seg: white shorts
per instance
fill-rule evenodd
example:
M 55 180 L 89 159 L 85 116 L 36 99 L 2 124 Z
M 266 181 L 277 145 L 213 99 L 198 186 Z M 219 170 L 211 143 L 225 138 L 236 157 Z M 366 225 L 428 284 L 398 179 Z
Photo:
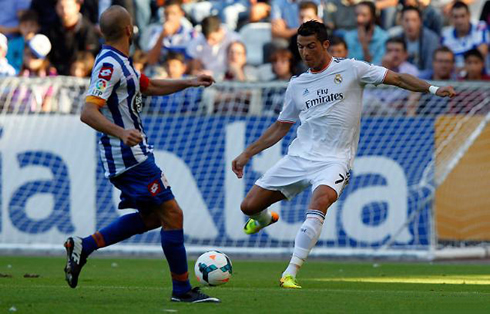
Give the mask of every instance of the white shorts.
M 336 191 L 339 198 L 343 189 L 348 183 L 350 176 L 349 163 L 341 159 L 332 159 L 328 161 L 312 161 L 299 157 L 286 155 L 260 178 L 254 183 L 258 186 L 268 190 L 279 191 L 289 200 L 293 198 L 298 194 L 311 185 L 313 192 L 319 185 L 325 185 L 330 187 Z

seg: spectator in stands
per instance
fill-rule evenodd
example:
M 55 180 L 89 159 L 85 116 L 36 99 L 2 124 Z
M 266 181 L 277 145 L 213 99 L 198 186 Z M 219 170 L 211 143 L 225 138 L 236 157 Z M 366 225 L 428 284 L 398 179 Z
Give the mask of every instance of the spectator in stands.
M 40 77 L 55 76 L 57 72 L 55 68 L 52 67 L 47 57 L 51 50 L 52 46 L 49 38 L 44 35 L 40 34 L 35 34 L 26 44 L 24 52 L 23 66 L 18 76 L 27 77 Z
M 404 0 L 405 6 L 413 6 L 419 9 L 422 15 L 423 26 L 427 28 L 435 33 L 440 37 L 444 21 L 441 12 L 431 5 L 431 0 Z
M 91 71 L 94 65 L 94 61 L 95 61 L 94 57 L 90 52 L 84 51 L 80 51 L 82 52 L 77 52 L 75 59 L 71 66 L 70 71 L 70 75 L 76 77 L 84 78 L 85 77 L 90 77 Z
M 486 81 L 490 80 L 490 76 L 485 73 L 485 68 L 484 57 L 478 49 L 471 49 L 464 54 L 465 66 L 465 74 L 461 78 L 462 80 L 469 81 L 482 81 L 482 80 Z
M 194 36 L 194 32 L 190 22 L 185 22 L 184 12 L 181 6 L 181 0 L 169 0 L 165 2 L 164 9 L 165 22 L 157 27 L 151 29 L 151 34 L 149 38 L 148 48 L 151 48 L 148 52 L 148 64 L 153 65 L 163 61 L 168 52 L 176 52 L 185 54 L 187 44 L 191 41 Z
M 454 52 L 456 59 L 455 59 L 457 69 L 462 69 L 464 66 L 464 53 L 476 47 L 485 59 L 487 55 L 488 49 L 489 36 L 486 23 L 483 20 L 478 23 L 472 23 L 470 20 L 470 12 L 468 7 L 463 1 L 456 1 L 452 7 L 451 12 L 451 18 L 452 26 L 448 27 L 443 30 L 442 40 L 442 44 L 450 48 Z
M 321 22 L 321 19 L 318 15 L 318 6 L 315 2 L 311 1 L 304 1 L 299 4 L 299 13 L 298 17 L 300 25 L 308 21 L 313 20 Z M 289 48 L 293 56 L 293 74 L 299 74 L 305 72 L 308 68 L 301 58 L 297 45 L 297 33 L 290 38 Z
M 247 53 L 245 45 L 241 41 L 236 41 L 231 43 L 228 47 L 227 52 L 227 69 L 224 75 L 223 79 L 231 81 L 252 82 L 257 80 L 258 73 L 256 68 L 247 64 Z
M 186 64 L 185 57 L 182 53 L 171 52 L 167 55 L 167 59 L 164 66 L 167 74 L 167 77 L 171 79 L 179 79 L 183 78 L 187 70 L 187 66 Z
M 134 53 L 132 58 L 133 62 L 133 66 L 138 72 L 143 73 L 144 73 L 148 64 L 148 57 L 146 53 L 145 53 L 141 50 L 136 50 Z
M 401 38 L 405 41 L 408 52 L 408 62 L 416 66 L 420 70 L 426 70 L 431 68 L 432 64 L 432 56 L 434 51 L 438 48 L 439 38 L 435 33 L 423 26 L 421 12 L 415 7 L 411 6 L 403 7 L 402 14 L 402 23 L 403 31 Z
M 270 58 L 272 65 L 272 71 L 274 75 L 273 80 L 285 81 L 289 81 L 293 75 L 293 64 L 292 55 L 289 50 L 283 48 L 279 48 L 273 52 Z
M 442 46 L 434 51 L 432 61 L 432 69 L 420 73 L 419 77 L 426 80 L 434 80 L 438 81 L 449 80 L 455 80 L 456 78 L 454 71 L 454 54 L 449 48 Z M 447 113 L 449 100 L 445 98 L 436 97 L 430 94 L 421 94 L 417 93 L 415 94 L 411 94 L 408 103 L 409 108 L 408 111 L 408 115 L 428 115 L 430 116 Z
M 174 113 L 195 112 L 201 109 L 202 99 L 202 94 L 203 90 L 198 88 L 193 88 L 189 89 L 186 89 L 179 92 L 164 96 L 157 97 L 153 97 L 149 105 L 147 110 L 152 113 Z M 175 52 L 169 52 L 164 63 L 165 75 L 161 76 L 162 78 L 177 79 L 182 79 L 185 75 L 187 68 L 185 57 L 183 54 Z
M 376 16 L 376 8 L 373 2 L 363 1 L 356 5 L 355 11 L 356 13 L 357 29 L 346 33 L 344 38 L 349 48 L 349 58 L 353 58 L 366 61 L 375 64 L 380 64 L 382 59 L 385 54 L 385 44 L 388 38 L 387 33 L 375 24 Z
M 346 43 L 341 37 L 337 37 L 335 36 L 330 39 L 330 44 L 328 50 L 328 51 L 333 57 L 340 58 L 347 58 L 348 54 L 348 48 Z
M 8 1 L 1 1 L 0 22 L 0 32 L 10 39 L 18 35 L 19 31 L 19 17 L 23 11 L 28 9 L 30 5 L 31 0 L 12 0 Z
M 201 24 L 202 28 L 202 34 L 199 34 L 189 43 L 186 51 L 190 58 L 192 58 L 191 65 L 191 74 L 204 73 L 211 74 L 216 77 L 222 76 L 226 69 L 227 49 L 230 43 L 241 39 L 237 33 L 225 29 L 221 24 L 220 19 L 216 16 L 209 16 L 203 20 Z
M 438 48 L 433 52 L 432 61 L 432 69 L 424 71 L 420 73 L 419 77 L 426 80 L 452 80 L 456 79 L 454 72 L 454 54 L 448 47 L 443 46 Z
M 403 73 L 410 74 L 417 77 L 419 73 L 418 69 L 407 61 L 408 55 L 407 46 L 404 40 L 400 38 L 390 38 L 386 43 L 386 54 L 382 60 L 382 65 L 386 68 L 398 73 Z
M 24 77 L 47 77 L 56 75 L 56 71 L 51 65 L 47 57 L 52 48 L 50 40 L 46 36 L 41 34 L 37 34 L 30 39 L 26 44 L 24 55 L 24 62 L 19 76 Z M 53 99 L 54 88 L 49 81 L 44 81 L 31 86 L 27 86 L 21 85 L 15 92 L 13 104 L 20 104 L 20 107 L 14 110 L 37 112 L 50 112 L 55 109 Z
M 287 47 L 292 36 L 293 36 L 297 33 L 297 29 L 300 25 L 298 17 L 299 15 L 299 1 L 291 0 L 271 0 L 271 31 L 275 47 Z M 312 1 L 318 5 L 321 2 L 318 0 Z
M 480 21 L 484 21 L 487 25 L 490 25 L 490 0 L 487 0 L 484 5 L 481 13 L 480 20 Z
M 345 31 L 349 31 L 355 29 L 357 26 L 356 20 L 355 7 L 359 0 L 330 0 L 325 3 L 324 7 L 324 11 L 323 20 L 325 25 L 334 30 L 334 35 L 341 37 L 345 34 Z
M 91 53 L 95 56 L 100 47 L 99 42 L 99 37 L 94 25 L 90 23 L 88 19 L 84 17 L 80 14 L 80 7 L 82 0 L 58 0 L 56 6 L 56 10 L 58 17 L 56 21 L 47 32 L 47 36 L 52 40 L 53 48 L 49 58 L 58 71 L 59 75 L 69 75 L 71 64 L 74 62 L 77 52 L 83 51 L 87 51 Z
M 23 62 L 23 55 L 25 43 L 32 38 L 35 34 L 39 33 L 40 29 L 38 20 L 38 16 L 36 12 L 32 10 L 27 10 L 22 13 L 19 19 L 19 29 L 21 36 L 18 36 L 9 40 L 9 50 L 7 58 L 12 66 L 16 69 L 17 73 L 19 72 L 22 66 Z
M 0 34 L 0 77 L 15 76 L 16 74 L 16 70 L 9 64 L 7 59 L 6 57 L 8 49 L 8 41 L 6 36 L 1 33 Z

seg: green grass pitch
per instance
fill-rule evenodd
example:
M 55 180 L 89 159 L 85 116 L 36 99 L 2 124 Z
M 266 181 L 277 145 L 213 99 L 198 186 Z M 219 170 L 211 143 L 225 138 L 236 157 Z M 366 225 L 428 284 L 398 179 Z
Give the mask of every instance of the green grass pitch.
M 176 304 L 169 301 L 171 286 L 166 261 L 162 259 L 99 257 L 91 258 L 83 270 L 77 289 L 70 289 L 65 282 L 63 270 L 65 259 L 60 257 L 18 257 L 2 256 L 0 260 L 0 313 L 7 313 L 15 308 L 17 313 L 166 313 L 381 313 L 490 313 L 490 265 L 479 264 L 358 262 L 334 262 L 310 261 L 305 264 L 299 277 L 303 290 L 283 290 L 278 287 L 278 279 L 287 261 L 256 261 L 233 259 L 233 277 L 229 283 L 220 287 L 204 288 L 204 292 L 222 299 L 222 304 Z M 193 274 L 193 264 L 189 263 L 192 283 L 197 284 Z M 39 278 L 25 278 L 26 274 L 39 275 Z

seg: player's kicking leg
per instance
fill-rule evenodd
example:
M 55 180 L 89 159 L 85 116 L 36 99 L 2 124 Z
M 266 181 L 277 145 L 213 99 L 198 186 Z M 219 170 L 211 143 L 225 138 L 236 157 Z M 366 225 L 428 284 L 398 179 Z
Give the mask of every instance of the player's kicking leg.
M 253 234 L 257 233 L 262 229 L 278 221 L 279 219 L 279 214 L 268 209 L 269 206 L 286 198 L 282 193 L 278 191 L 268 190 L 258 186 L 254 185 L 241 204 L 241 209 L 243 213 L 249 217 L 244 227 L 244 232 L 247 234 Z
M 284 271 L 280 280 L 280 286 L 284 288 L 289 288 L 296 289 L 301 288 L 296 279 L 296 276 L 299 270 L 305 261 L 308 255 L 319 239 L 327 210 L 337 199 L 337 192 L 329 186 L 323 185 L 319 185 L 315 190 L 307 212 L 305 220 L 297 234 L 295 240 L 295 244 L 292 257 L 288 266 L 285 271 Z
M 80 273 L 87 260 L 88 256 L 96 250 L 103 247 L 122 241 L 134 235 L 143 233 L 161 226 L 159 219 L 155 213 L 132 213 L 120 217 L 106 227 L 95 233 L 85 238 L 75 237 L 70 237 L 65 241 L 64 246 L 66 250 L 67 261 L 64 270 L 65 274 L 65 278 L 70 287 L 74 288 L 77 286 Z

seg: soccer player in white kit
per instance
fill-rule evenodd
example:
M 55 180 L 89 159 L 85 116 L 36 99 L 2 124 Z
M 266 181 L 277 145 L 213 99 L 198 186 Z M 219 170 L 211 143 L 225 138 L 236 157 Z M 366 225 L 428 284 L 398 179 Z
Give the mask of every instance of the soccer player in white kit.
M 283 108 L 276 122 L 269 127 L 260 138 L 245 149 L 232 163 L 232 169 L 239 179 L 243 177 L 243 169 L 251 157 L 272 146 L 285 136 L 296 121 L 300 120 L 296 138 L 289 147 L 288 154 L 264 174 L 254 185 L 241 204 L 241 211 L 249 217 L 244 229 L 245 234 L 255 234 L 263 228 L 278 221 L 280 215 L 267 209 L 272 204 L 284 199 L 289 200 L 309 186 L 312 186 L 313 195 L 306 213 L 306 218 L 296 236 L 293 254 L 287 269 L 283 273 L 279 284 L 284 288 L 301 288 L 296 279 L 297 273 L 320 236 L 327 209 L 337 200 L 348 181 L 359 141 L 362 95 L 365 84 L 386 84 L 417 92 L 429 92 L 441 97 L 452 97 L 456 94 L 452 86 L 442 87 L 432 86 L 428 83 L 410 75 L 396 73 L 379 66 L 372 65 L 362 61 L 334 58 L 328 52 L 329 42 L 325 25 L 315 21 L 310 21 L 301 25 L 298 31 L 297 45 L 302 58 L 309 68 L 307 72 L 291 79 L 287 88 Z

